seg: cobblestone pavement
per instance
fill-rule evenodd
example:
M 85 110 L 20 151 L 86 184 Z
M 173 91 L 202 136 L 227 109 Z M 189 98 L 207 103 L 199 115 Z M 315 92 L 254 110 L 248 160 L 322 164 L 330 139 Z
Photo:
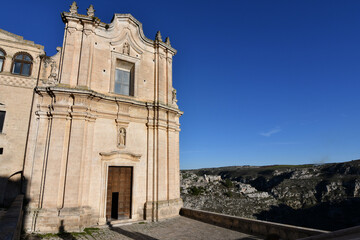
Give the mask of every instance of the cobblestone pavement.
M 130 225 L 116 226 L 107 228 L 91 229 L 87 230 L 87 233 L 67 233 L 60 235 L 45 235 L 41 236 L 41 239 L 52 240 L 73 240 L 77 239 L 82 240 L 113 240 L 117 239 L 124 240 L 201 240 L 215 240 L 219 239 L 223 240 L 227 239 L 236 240 L 251 240 L 262 239 L 238 232 L 208 224 L 202 222 L 179 216 L 174 218 L 158 222 L 144 223 L 135 223 Z M 28 240 L 40 239 L 40 237 L 32 235 L 25 238 Z

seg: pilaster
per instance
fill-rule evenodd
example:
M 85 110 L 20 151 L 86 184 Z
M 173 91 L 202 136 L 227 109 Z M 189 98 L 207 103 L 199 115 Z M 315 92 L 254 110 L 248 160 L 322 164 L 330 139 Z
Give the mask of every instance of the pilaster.
M 65 84 L 72 86 L 76 86 L 77 82 L 79 67 L 80 52 L 81 48 L 83 31 L 83 26 L 81 23 L 80 19 L 76 18 L 76 16 L 67 16 L 66 18 L 65 34 L 63 46 L 63 53 L 61 71 L 61 75 L 60 83 Z
M 90 87 L 89 79 L 91 75 L 91 61 L 93 49 L 93 45 L 94 27 L 94 23 L 90 21 L 82 20 L 83 24 L 82 41 L 81 48 L 80 61 L 78 79 L 77 85 L 79 86 L 83 86 Z

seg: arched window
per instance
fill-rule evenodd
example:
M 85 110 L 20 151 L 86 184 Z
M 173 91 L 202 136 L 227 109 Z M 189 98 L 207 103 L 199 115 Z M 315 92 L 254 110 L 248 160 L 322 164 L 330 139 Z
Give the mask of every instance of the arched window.
M 25 53 L 19 53 L 14 56 L 12 71 L 13 74 L 17 74 L 25 76 L 30 76 L 31 72 L 32 64 L 32 58 L 29 54 Z
M 5 62 L 5 58 L 6 54 L 5 51 L 0 48 L 0 72 L 2 72 L 4 63 Z

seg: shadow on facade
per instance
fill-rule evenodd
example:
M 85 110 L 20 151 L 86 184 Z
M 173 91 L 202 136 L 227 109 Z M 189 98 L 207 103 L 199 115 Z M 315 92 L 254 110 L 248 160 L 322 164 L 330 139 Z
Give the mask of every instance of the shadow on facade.
M 64 224 L 64 220 L 62 220 L 61 219 L 60 224 L 57 236 L 62 239 L 67 240 L 76 240 L 76 239 L 72 234 L 65 231 Z
M 4 208 L 8 208 L 14 200 L 18 194 L 25 194 L 26 190 L 25 187 L 22 188 L 22 186 L 27 186 L 27 182 L 25 178 L 22 178 L 22 172 L 21 171 L 17 172 L 16 172 L 9 176 L 0 176 L 0 207 Z
M 294 209 L 284 204 L 277 206 L 272 206 L 270 210 L 261 212 L 253 216 L 260 220 L 271 221 L 286 224 L 318 229 L 332 231 L 338 230 L 355 226 L 360 225 L 360 198 L 348 198 L 348 199 L 336 202 L 323 202 L 312 207 L 301 209 Z

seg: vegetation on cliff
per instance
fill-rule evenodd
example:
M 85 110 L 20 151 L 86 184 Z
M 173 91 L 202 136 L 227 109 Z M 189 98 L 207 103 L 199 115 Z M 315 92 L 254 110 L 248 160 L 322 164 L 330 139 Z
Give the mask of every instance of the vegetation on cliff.
M 335 230 L 353 226 L 360 224 L 360 159 L 348 162 L 317 165 L 278 165 L 257 167 L 253 166 L 241 166 L 187 170 L 181 170 L 181 195 L 184 201 L 184 206 L 188 207 L 244 217 L 259 219 L 325 230 Z

